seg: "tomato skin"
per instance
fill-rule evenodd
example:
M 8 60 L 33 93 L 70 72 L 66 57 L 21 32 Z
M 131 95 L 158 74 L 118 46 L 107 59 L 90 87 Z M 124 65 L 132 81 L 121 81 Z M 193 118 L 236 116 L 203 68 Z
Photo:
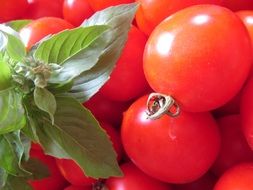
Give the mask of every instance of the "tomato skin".
M 241 118 L 239 114 L 233 114 L 235 115 L 230 115 L 222 117 L 217 120 L 221 133 L 221 149 L 219 155 L 214 164 L 212 167 L 212 171 L 218 176 L 221 176 L 226 170 L 239 163 L 253 161 L 253 152 L 250 148 L 245 138 L 241 129 Z
M 249 80 L 248 80 L 244 89 L 243 89 L 241 102 L 240 109 L 241 116 L 242 120 L 242 126 L 243 132 L 249 145 L 253 151 L 253 135 L 252 137 L 253 131 L 253 116 L 252 118 L 253 112 L 253 98 L 252 100 L 253 92 L 253 75 L 252 75 Z
M 159 119 L 153 120 L 147 119 L 146 106 L 147 96 L 144 96 L 133 103 L 125 113 L 123 119 L 121 133 L 123 145 L 128 156 L 137 166 L 139 168 L 147 174 L 162 181 L 170 183 L 187 183 L 195 180 L 202 176 L 211 166 L 215 160 L 218 154 L 220 146 L 220 137 L 217 125 L 211 114 L 207 112 L 203 113 L 189 113 L 182 111 L 178 117 L 173 118 L 167 115 L 165 115 Z
M 15 19 L 19 19 L 26 11 L 28 6 L 27 0 L 1 0 L 0 15 L 0 23 L 10 21 Z
M 65 20 L 66 20 L 75 26 L 79 26 L 83 21 L 91 16 L 94 12 L 90 6 L 87 0 L 65 0 L 63 6 L 63 16 Z
M 124 175 L 124 177 L 112 177 L 106 180 L 106 187 L 110 190 L 139 190 L 143 189 L 148 190 L 170 190 L 170 189 L 169 185 L 159 181 L 155 179 L 148 176 L 136 167 L 133 163 L 129 162 L 130 163 L 125 163 L 121 165 L 121 169 Z
M 244 1 L 240 0 L 223 0 L 223 1 L 222 5 L 232 10 L 232 11 L 245 10 L 252 10 L 253 8 L 253 1 L 251 0 L 242 0 Z
M 136 98 L 142 95 L 146 92 L 149 87 L 144 75 L 143 66 L 143 62 L 142 58 L 145 45 L 147 40 L 145 35 L 139 30 L 134 26 L 132 26 L 129 32 L 127 41 L 120 57 L 109 79 L 101 89 L 100 93 L 110 99 L 116 101 L 128 101 L 132 99 Z
M 20 34 L 21 38 L 27 49 L 29 49 L 36 43 L 43 38 L 50 34 L 54 34 L 66 29 L 70 29 L 74 27 L 68 22 L 62 19 L 54 17 L 45 17 L 33 21 L 29 24 L 23 28 L 21 29 Z
M 243 163 L 235 166 L 226 171 L 220 178 L 216 184 L 214 188 L 214 190 L 252 190 L 253 188 L 253 164 L 252 162 L 250 163 Z
M 71 185 L 67 187 L 63 190 L 92 190 L 92 187 L 87 187 L 75 186 Z
M 213 190 L 213 188 L 217 180 L 216 176 L 215 176 L 209 172 L 203 176 L 195 181 L 191 183 L 189 183 L 178 185 L 173 186 L 173 190 Z
M 42 151 L 38 150 L 31 149 L 30 152 L 31 159 L 32 158 L 34 158 L 39 160 L 47 166 L 49 170 L 50 174 L 50 176 L 39 180 L 30 180 L 29 183 L 33 188 L 35 190 L 46 190 L 44 189 L 51 190 L 62 190 L 67 184 L 67 183 L 61 174 L 57 166 L 54 158 L 50 156 L 44 154 Z
M 123 115 L 123 112 L 128 108 L 129 104 L 128 102 L 122 102 L 114 101 L 110 100 L 102 95 L 101 94 L 99 91 L 97 94 L 96 94 L 89 100 L 83 104 L 86 107 L 91 110 L 91 111 L 94 115 L 99 121 L 105 121 L 112 124 L 114 126 L 119 126 L 121 123 Z
M 88 0 L 89 4 L 90 4 L 94 11 L 99 11 L 103 9 L 107 8 L 111 6 L 115 6 L 117 5 L 131 3 L 135 1 L 133 0 Z
M 56 159 L 56 163 L 61 173 L 67 181 L 73 185 L 78 186 L 90 186 L 96 182 L 96 180 L 92 178 L 86 176 L 77 163 L 76 164 L 73 160 L 67 159 Z
M 25 15 L 24 16 L 25 19 L 36 19 L 44 17 L 56 17 L 63 18 L 62 10 L 63 2 L 65 0 L 28 0 L 29 3 L 28 8 Z
M 139 27 L 142 31 L 147 31 L 148 33 L 146 34 L 150 35 L 153 29 L 163 20 L 169 16 L 180 10 L 193 5 L 204 4 L 214 4 L 221 5 L 222 0 L 186 0 L 182 1 L 174 0 L 167 1 L 163 0 L 136 0 L 140 5 L 139 9 L 141 9 L 143 22 L 145 22 L 149 25 L 148 30 L 144 29 L 148 27 L 143 28 L 144 25 L 138 25 Z M 140 20 L 140 15 L 136 15 L 137 21 Z
M 234 13 L 227 9 L 219 6 L 211 5 L 198 5 L 187 8 L 176 13 L 162 22 L 153 32 L 146 45 L 144 53 L 144 72 L 147 80 L 154 91 L 170 95 L 177 100 L 183 110 L 193 112 L 197 112 L 210 111 L 223 105 L 233 98 L 239 92 L 247 77 L 252 64 L 252 51 L 251 42 L 247 30 L 239 18 Z

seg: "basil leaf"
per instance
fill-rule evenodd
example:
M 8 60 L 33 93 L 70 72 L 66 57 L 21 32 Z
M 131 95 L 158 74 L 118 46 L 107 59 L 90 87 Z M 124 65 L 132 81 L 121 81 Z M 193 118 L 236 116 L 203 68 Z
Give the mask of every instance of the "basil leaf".
M 10 175 L 9 174 L 6 182 L 6 185 L 0 190 L 33 190 L 33 189 L 28 183 L 26 179 L 26 178 L 12 176 Z
M 37 130 L 41 145 L 42 145 L 46 153 L 59 158 L 70 158 L 76 161 L 85 172 L 86 175 L 96 178 L 107 178 L 110 176 L 120 176 L 121 174 L 116 158 L 116 154 L 106 133 L 100 128 L 98 123 L 90 112 L 74 99 L 70 97 L 57 97 L 57 109 L 55 115 L 55 123 L 53 127 L 47 118 L 43 117 L 43 122 L 41 121 Z
M 0 136 L 0 148 L 1 146 L 0 153 L 0 167 L 5 169 L 7 172 L 8 173 L 15 176 L 25 176 L 30 175 L 30 173 L 24 170 L 21 166 L 21 162 L 24 152 L 24 148 L 22 143 L 20 139 L 20 131 L 15 131 L 17 132 L 9 133 L 5 134 Z
M 1 189 L 5 186 L 7 179 L 8 175 L 6 171 L 7 170 L 5 170 L 2 168 L 0 168 L 0 189 Z
M 34 94 L 34 101 L 37 107 L 43 111 L 47 112 L 50 116 L 52 123 L 54 123 L 54 114 L 56 110 L 56 101 L 54 95 L 49 91 L 45 88 L 43 88 L 35 87 Z
M 101 50 L 101 45 L 103 46 L 102 51 L 92 56 L 99 56 L 99 59 L 93 68 L 82 73 L 74 79 L 74 83 L 72 89 L 68 93 L 68 95 L 78 99 L 81 102 L 88 100 L 92 96 L 99 90 L 108 79 L 119 57 L 122 50 L 127 39 L 129 30 L 137 8 L 137 6 L 134 2 L 133 4 L 128 4 L 111 7 L 102 11 L 96 13 L 82 24 L 81 26 L 86 27 L 96 25 L 108 25 L 110 28 L 93 43 L 89 48 L 93 50 L 97 49 Z
M 26 122 L 24 111 L 22 104 L 22 96 L 13 89 L 6 89 L 8 90 L 0 91 L 0 134 L 2 134 L 18 130 L 25 126 Z
M 23 20 L 15 20 L 5 23 L 5 24 L 13 29 L 18 32 L 24 27 L 29 24 L 32 20 L 25 19 Z
M 7 26 L 3 25 L 0 24 L 0 32 L 4 35 L 5 35 L 7 39 L 7 43 L 5 48 L 8 55 L 14 60 L 18 61 L 22 61 L 26 54 L 26 50 L 24 45 L 20 38 L 19 34 L 14 30 L 11 28 Z

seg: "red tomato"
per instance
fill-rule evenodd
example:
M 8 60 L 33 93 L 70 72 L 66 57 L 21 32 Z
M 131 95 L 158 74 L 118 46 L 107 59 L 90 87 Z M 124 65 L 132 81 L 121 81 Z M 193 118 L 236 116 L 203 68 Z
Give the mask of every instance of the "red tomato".
M 216 184 L 214 190 L 252 190 L 253 188 L 253 163 L 244 163 L 235 166 L 226 171 L 221 177 Z
M 242 162 L 244 162 L 253 161 L 253 152 L 250 148 L 242 132 L 241 127 L 241 120 L 240 115 L 229 115 L 218 119 L 217 121 L 221 132 L 221 150 L 218 157 L 215 162 L 212 168 L 212 171 L 218 176 L 222 175 L 226 170 L 233 166 Z
M 102 128 L 105 130 L 109 137 L 117 154 L 117 160 L 120 161 L 123 155 L 123 149 L 121 140 L 119 132 L 109 124 L 105 122 L 101 121 L 103 122 L 100 122 Z
M 28 0 L 29 3 L 28 10 L 27 9 L 25 16 L 24 14 L 24 18 L 29 19 L 37 19 L 43 17 L 57 17 L 61 18 L 63 17 L 62 12 L 63 0 Z
M 251 42 L 247 30 L 239 18 L 231 11 L 223 7 L 212 5 L 196 5 L 177 12 L 169 18 L 164 20 L 153 32 L 148 41 L 144 53 L 144 72 L 151 87 L 157 92 L 169 95 L 175 98 L 184 110 L 194 112 L 208 111 L 214 109 L 223 105 L 233 98 L 239 92 L 247 77 L 252 64 L 252 51 Z
M 34 158 L 39 160 L 47 166 L 48 166 L 49 172 L 50 172 L 50 176 L 43 179 L 37 180 L 33 180 L 29 181 L 30 185 L 32 186 L 34 190 L 61 190 L 65 187 L 67 183 L 61 174 L 55 162 L 55 159 L 52 157 L 44 154 L 42 151 L 36 150 L 31 149 L 30 154 L 31 158 Z
M 109 99 L 103 96 L 102 96 L 100 92 L 97 93 L 97 94 L 93 96 L 90 100 L 84 103 L 84 106 L 91 110 L 91 111 L 94 115 L 99 121 L 105 121 L 110 123 L 116 126 L 120 125 L 122 120 L 123 114 L 123 113 L 127 108 L 129 105 L 129 103 L 127 102 L 121 102 L 109 100 Z
M 180 185 L 177 185 L 173 186 L 173 189 L 176 190 L 213 190 L 215 184 L 217 180 L 215 176 L 214 175 L 210 173 L 206 173 L 206 174 L 197 180 L 191 183 L 184 184 Z
M 156 26 L 163 20 L 167 17 L 180 10 L 193 5 L 204 4 L 215 4 L 220 5 L 222 1 L 223 0 L 186 0 L 182 1 L 174 0 L 167 1 L 163 0 L 135 0 L 140 3 L 140 5 L 139 9 L 141 9 L 142 14 L 142 18 L 138 18 L 141 15 L 136 15 L 137 17 L 137 21 L 138 25 L 140 29 L 149 35 Z M 140 22 L 138 22 L 141 19 L 145 24 L 150 26 L 148 27 L 144 25 L 139 25 Z M 142 27 L 145 26 L 144 28 Z
M 253 150 L 253 116 L 252 118 L 253 112 L 253 74 L 252 76 L 248 81 L 242 93 L 241 105 L 240 107 L 242 122 L 242 127 L 243 131 L 248 143 L 252 150 Z
M 74 27 L 71 24 L 64 20 L 59 18 L 51 17 L 45 17 L 37 20 L 35 20 L 26 26 L 22 29 L 21 28 L 20 34 L 21 38 L 27 49 L 30 49 L 32 45 L 33 45 L 40 40 L 50 34 L 54 34 L 66 29 L 70 29 Z
M 218 154 L 220 146 L 220 137 L 216 122 L 208 112 L 200 113 L 189 113 L 182 111 L 178 117 L 172 117 L 165 115 L 160 118 L 155 120 L 147 119 L 146 106 L 147 96 L 144 96 L 132 104 L 128 110 L 124 114 L 121 132 L 122 138 L 122 142 L 126 152 L 131 160 L 142 170 L 149 175 L 160 180 L 170 183 L 185 183 L 193 181 L 202 176 L 211 166 L 215 160 Z
M 124 177 L 113 177 L 109 178 L 106 182 L 106 187 L 110 190 L 170 190 L 170 189 L 169 185 L 150 177 L 137 168 L 134 164 L 130 163 L 126 163 L 121 165 L 121 169 L 124 175 Z
M 63 190 L 92 190 L 92 187 L 88 187 L 78 186 L 74 186 L 72 185 L 67 187 Z
M 143 70 L 143 62 L 142 58 L 144 49 L 146 42 L 146 36 L 133 25 L 130 30 L 128 35 L 128 39 L 126 43 L 120 58 L 119 59 L 115 68 L 112 73 L 108 82 L 101 88 L 100 93 L 110 99 L 118 101 L 127 101 L 138 97 L 144 94 L 149 87 L 145 78 Z
M 223 4 L 222 5 L 234 11 L 243 10 L 249 10 L 253 9 L 253 1 L 251 0 L 223 0 Z
M 1 3 L 0 8 L 0 23 L 5 22 L 16 19 L 18 19 L 26 12 L 28 5 L 27 0 L 1 0 L 0 3 Z
M 83 21 L 91 16 L 94 12 L 90 6 L 88 2 L 88 0 L 65 0 L 63 6 L 63 15 L 64 19 L 68 21 L 75 26 L 79 26 Z
M 60 170 L 61 174 L 63 175 L 65 179 L 73 185 L 78 186 L 90 186 L 96 182 L 96 180 L 92 178 L 86 176 L 77 163 L 72 160 L 66 159 L 56 159 L 56 161 L 57 165 Z
M 130 3 L 134 2 L 134 0 L 88 0 L 89 4 L 90 4 L 94 11 L 98 11 L 109 7 L 112 6 L 123 4 Z

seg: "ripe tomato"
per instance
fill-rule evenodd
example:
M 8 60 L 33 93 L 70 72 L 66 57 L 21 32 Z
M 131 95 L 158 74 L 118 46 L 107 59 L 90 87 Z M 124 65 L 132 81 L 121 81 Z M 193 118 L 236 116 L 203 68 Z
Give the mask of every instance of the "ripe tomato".
M 215 185 L 214 190 L 252 190 L 253 188 L 253 163 L 242 163 L 231 168 L 224 173 Z
M 222 5 L 234 11 L 243 10 L 252 10 L 253 8 L 253 1 L 251 0 L 223 0 L 223 1 Z
M 178 185 L 173 186 L 173 189 L 176 190 L 213 190 L 215 184 L 217 180 L 215 176 L 209 172 L 210 173 L 207 173 L 203 176 L 195 181 L 191 183 L 189 183 Z
M 121 4 L 131 3 L 135 1 L 133 0 L 88 0 L 89 4 L 90 4 L 94 11 L 98 11 L 109 7 L 112 6 L 118 5 Z
M 133 25 L 130 30 L 128 35 L 128 39 L 126 43 L 120 58 L 119 59 L 115 68 L 112 73 L 108 82 L 101 88 L 100 93 L 108 98 L 112 100 L 121 101 L 127 101 L 138 97 L 144 94 L 149 87 L 145 78 L 143 70 L 143 62 L 142 58 L 144 49 L 146 42 L 146 36 Z
M 99 121 L 105 121 L 112 124 L 113 126 L 117 126 L 121 124 L 123 113 L 127 108 L 129 105 L 129 103 L 127 102 L 121 102 L 109 100 L 109 99 L 103 96 L 102 96 L 100 92 L 97 93 L 97 94 L 93 96 L 90 100 L 84 103 L 84 106 L 91 110 L 91 111 L 94 115 Z
M 71 185 L 67 187 L 63 190 L 92 190 L 92 187 L 88 187 L 78 186 L 76 186 Z
M 159 190 L 170 190 L 170 189 L 169 185 L 150 177 L 137 168 L 134 164 L 130 163 L 125 163 L 121 165 L 121 169 L 124 175 L 124 177 L 112 177 L 106 180 L 106 187 L 110 190 Z
M 16 19 L 18 19 L 26 12 L 28 5 L 27 0 L 1 0 L 0 13 L 0 23 L 5 22 Z
M 249 73 L 252 63 L 252 49 L 249 35 L 245 27 L 239 18 L 231 11 L 223 7 L 212 5 L 196 5 L 177 12 L 169 18 L 164 20 L 153 32 L 148 41 L 144 53 L 144 72 L 151 87 L 157 92 L 170 95 L 175 98 L 184 110 L 194 112 L 208 111 L 214 109 L 223 105 L 233 98 L 239 92 Z
M 59 169 L 64 178 L 73 185 L 78 186 L 90 186 L 96 182 L 96 180 L 92 178 L 86 176 L 77 163 L 76 164 L 73 160 L 65 159 L 56 159 L 56 162 Z
M 2 61 L 0 61 L 0 69 L 1 67 L 0 74 L 0 91 L 3 90 L 4 90 L 10 87 L 11 85 L 11 72 L 9 67 L 8 64 Z
M 137 24 L 140 29 L 149 35 L 156 26 L 163 20 L 167 17 L 180 10 L 193 5 L 204 4 L 215 4 L 220 5 L 222 1 L 223 0 L 186 0 L 182 1 L 174 0 L 167 1 L 163 0 L 135 0 L 140 3 L 140 5 L 139 9 L 141 9 L 142 15 L 136 15 Z M 141 22 L 147 24 L 145 25 L 149 25 L 148 27 L 143 24 L 140 24 L 140 20 L 142 20 Z M 142 27 L 145 26 L 144 28 Z
M 233 166 L 242 162 L 244 162 L 253 161 L 253 152 L 250 148 L 242 132 L 241 127 L 241 118 L 239 114 L 235 115 L 230 115 L 222 117 L 217 120 L 221 133 L 221 149 L 219 155 L 214 164 L 212 168 L 212 170 L 217 176 L 221 176 L 226 170 Z
M 28 0 L 29 3 L 28 10 L 27 10 L 25 15 L 24 16 L 25 19 L 37 19 L 43 17 L 57 17 L 61 18 L 63 17 L 62 12 L 63 0 Z
M 65 187 L 67 183 L 61 174 L 55 162 L 55 159 L 52 157 L 44 154 L 42 151 L 36 150 L 31 149 L 30 153 L 30 157 L 33 158 L 40 160 L 43 163 L 48 167 L 50 174 L 50 176 L 43 179 L 37 180 L 33 180 L 29 181 L 30 185 L 32 186 L 34 190 L 61 190 Z
M 87 0 L 65 0 L 63 6 L 63 15 L 64 19 L 68 21 L 75 26 L 79 26 L 83 21 L 91 16 L 94 12 L 90 6 Z
M 70 29 L 74 27 L 68 22 L 62 19 L 53 17 L 45 17 L 37 20 L 32 21 L 32 22 L 23 28 L 21 29 L 20 34 L 21 38 L 27 49 L 30 49 L 32 46 L 33 45 L 40 40 L 50 34 L 54 34 L 66 29 Z
M 131 160 L 142 170 L 149 175 L 160 180 L 170 183 L 185 183 L 193 181 L 202 176 L 211 166 L 215 160 L 218 154 L 220 146 L 220 137 L 216 122 L 208 112 L 198 113 L 189 113 L 182 111 L 178 117 L 172 117 L 165 115 L 160 118 L 155 120 L 147 119 L 146 106 L 147 96 L 144 96 L 133 103 L 125 113 L 123 119 L 121 132 L 122 138 L 122 142 L 126 152 Z
M 242 97 L 241 102 L 240 109 L 242 120 L 242 127 L 243 131 L 248 143 L 252 150 L 253 150 L 253 135 L 252 137 L 253 131 L 253 116 L 252 118 L 253 112 L 253 74 L 249 80 L 248 80 L 246 85 L 242 93 Z

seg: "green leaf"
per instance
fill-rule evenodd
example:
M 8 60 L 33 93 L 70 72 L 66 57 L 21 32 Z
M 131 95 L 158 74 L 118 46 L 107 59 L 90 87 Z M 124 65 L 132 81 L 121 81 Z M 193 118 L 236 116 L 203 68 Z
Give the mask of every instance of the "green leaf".
M 45 88 L 43 88 L 35 87 L 34 94 L 34 101 L 37 107 L 43 111 L 47 112 L 50 116 L 52 123 L 54 123 L 54 115 L 57 107 L 55 98 L 53 94 Z
M 24 27 L 29 24 L 32 20 L 25 19 L 23 20 L 16 20 L 5 23 L 5 24 L 13 29 L 18 32 Z
M 30 158 L 28 161 L 23 163 L 24 168 L 33 174 L 28 178 L 30 179 L 42 179 L 49 176 L 50 174 L 48 167 L 38 159 L 34 158 Z
M 116 158 L 116 154 L 113 149 L 112 144 L 107 135 L 99 126 L 98 122 L 96 121 L 91 112 L 84 108 L 81 104 L 71 97 L 57 97 L 57 110 L 55 114 L 55 123 L 53 127 L 48 119 L 42 116 L 37 115 L 37 121 L 41 119 L 39 128 L 37 131 L 40 141 L 46 153 L 59 158 L 70 158 L 75 160 L 81 167 L 85 171 L 86 175 L 96 178 L 107 178 L 110 176 L 119 176 L 121 173 Z
M 20 94 L 13 89 L 6 89 L 8 90 L 0 91 L 0 134 L 8 133 L 20 129 L 25 126 L 26 122 L 25 114 L 24 113 L 24 109 L 22 105 L 22 98 L 21 94 Z
M 67 60 L 81 51 L 87 47 L 96 39 L 103 33 L 108 29 L 108 27 L 104 25 L 99 25 L 101 26 L 93 26 L 84 28 L 82 27 L 77 28 L 69 30 L 66 30 L 57 34 L 53 35 L 49 38 L 45 40 L 38 46 L 36 51 L 35 52 L 35 58 L 39 60 L 43 61 L 47 63 L 53 63 L 62 64 Z
M 4 169 L 0 168 L 0 189 L 1 189 L 5 186 L 7 179 L 8 175 L 6 171 Z
M 14 60 L 18 61 L 22 61 L 26 54 L 26 50 L 24 45 L 20 38 L 19 34 L 14 30 L 10 27 L 3 25 L 0 24 L 0 32 L 4 35 L 5 35 L 7 39 L 7 43 L 5 47 L 6 50 L 9 56 Z
M 21 162 L 24 152 L 24 148 L 22 143 L 20 139 L 20 131 L 15 131 L 17 132 L 9 133 L 5 134 L 0 136 L 0 167 L 5 169 L 7 172 L 8 173 L 15 176 L 26 176 L 30 174 L 30 173 L 24 170 L 21 166 Z
M 26 136 L 22 133 L 20 133 L 20 139 L 24 148 L 24 152 L 23 157 L 25 161 L 29 160 L 30 156 L 31 143 L 31 139 Z
M 10 174 L 7 179 L 6 185 L 0 190 L 33 190 L 33 189 L 27 182 L 26 178 L 12 176 Z
M 110 26 L 110 28 L 89 47 L 90 49 L 94 50 L 98 48 L 101 49 L 101 45 L 103 46 L 103 50 L 99 53 L 92 56 L 99 56 L 99 59 L 95 66 L 89 70 L 84 72 L 80 75 L 74 79 L 74 84 L 68 95 L 78 99 L 81 102 L 88 100 L 92 96 L 99 90 L 108 79 L 120 55 L 128 36 L 128 32 L 129 30 L 137 8 L 137 6 L 134 2 L 133 4 L 128 4 L 111 7 L 102 11 L 95 13 L 92 17 L 87 20 L 85 20 L 82 26 L 85 27 L 96 25 L 106 25 Z

